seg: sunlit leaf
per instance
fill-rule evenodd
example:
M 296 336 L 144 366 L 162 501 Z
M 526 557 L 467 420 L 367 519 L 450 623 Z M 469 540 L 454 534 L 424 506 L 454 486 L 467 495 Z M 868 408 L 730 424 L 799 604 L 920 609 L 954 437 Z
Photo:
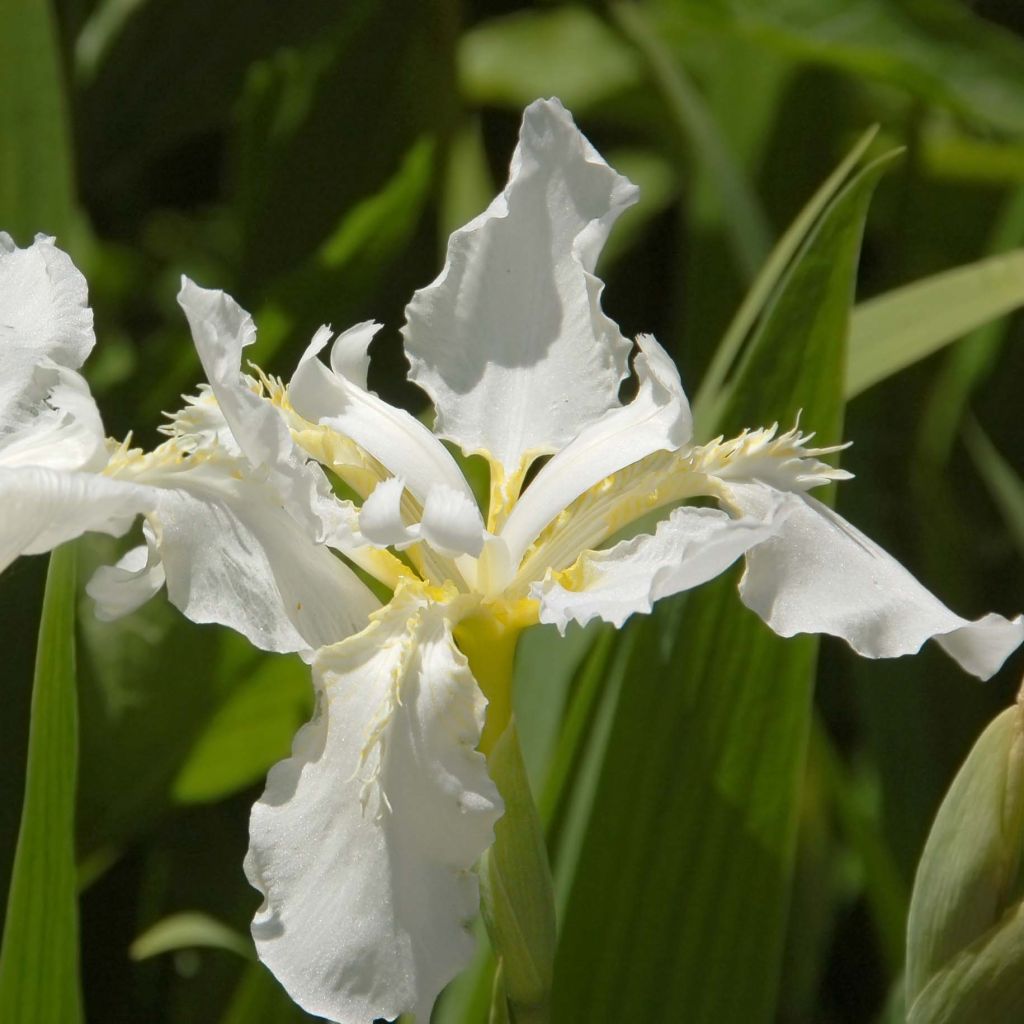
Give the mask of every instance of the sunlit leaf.
M 925 100 L 942 105 L 977 122 L 1017 134 L 1024 131 L 1024 49 L 1019 40 L 952 0 L 908 0 L 899 4 L 884 0 L 814 0 L 776 0 L 770 4 L 754 0 L 715 0 L 702 4 L 680 4 L 662 0 L 656 6 L 665 15 L 664 26 L 671 32 L 686 34 L 698 29 L 736 33 L 794 59 L 833 66 L 854 75 L 888 81 Z
M 973 264 L 947 271 L 859 304 L 852 317 L 846 380 L 846 397 L 852 397 L 980 326 L 1024 305 L 1024 249 L 1011 253 L 990 257 Z
M 73 176 L 71 152 L 56 33 L 50 3 L 43 0 L 6 0 L 0 7 L 0 137 L 5 141 L 0 149 L 0 229 L 10 232 L 21 245 L 26 245 L 38 231 L 55 234 L 67 241 L 73 218 Z
M 172 793 L 175 800 L 184 803 L 203 802 L 219 799 L 261 779 L 272 765 L 288 755 L 294 734 L 312 712 L 312 689 L 308 668 L 298 658 L 263 656 L 257 658 L 250 671 L 241 678 L 237 687 L 204 725 L 173 782 Z
M 635 624 L 636 642 L 617 706 L 591 816 L 566 912 L 556 968 L 555 1017 L 615 1021 L 657 1016 L 666 1007 L 686 1007 L 688 1021 L 747 1023 L 772 1020 L 788 899 L 799 794 L 810 716 L 811 683 L 816 647 L 814 639 L 780 640 L 739 604 L 733 574 Z M 739 372 L 722 426 L 728 430 L 773 419 L 792 420 L 799 408 L 826 442 L 839 436 L 842 415 L 841 368 L 859 246 L 867 204 L 884 162 L 876 162 L 853 179 L 828 208 L 780 285 Z
M 82 1020 L 78 941 L 78 905 L 75 868 L 74 825 L 78 745 L 74 639 L 76 555 L 73 546 L 64 546 L 51 556 L 40 626 L 33 691 L 25 794 L 0 955 L 0 1021 L 57 1021 L 73 1024 Z

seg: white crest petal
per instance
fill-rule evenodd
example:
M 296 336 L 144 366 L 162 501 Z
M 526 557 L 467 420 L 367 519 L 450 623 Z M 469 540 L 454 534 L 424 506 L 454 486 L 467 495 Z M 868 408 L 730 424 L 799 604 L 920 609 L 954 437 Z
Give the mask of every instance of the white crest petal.
M 778 635 L 789 636 L 799 633 L 825 633 L 841 637 L 861 655 L 875 658 L 916 653 L 925 641 L 934 637 L 965 670 L 984 679 L 995 673 L 1009 654 L 1024 640 L 1024 621 L 991 614 L 972 622 L 954 614 L 884 550 L 822 503 L 806 495 L 795 495 L 796 503 L 777 534 L 747 553 L 747 569 L 740 586 L 741 597 Z M 737 505 L 756 516 L 776 492 L 765 484 L 749 484 L 730 487 Z
M 556 624 L 562 633 L 570 620 L 584 625 L 597 616 L 619 627 L 634 613 L 649 613 L 656 600 L 697 586 L 719 575 L 749 549 L 772 535 L 788 512 L 788 502 L 779 501 L 773 515 L 764 520 L 747 517 L 735 519 L 718 510 L 680 506 L 658 525 L 654 534 L 638 536 L 606 550 L 584 553 L 581 560 L 579 589 L 567 589 L 549 573 L 546 579 L 532 586 L 530 594 L 540 600 L 540 621 Z
M 458 491 L 438 483 L 428 494 L 424 507 L 420 525 L 422 538 L 441 554 L 453 557 L 463 554 L 478 557 L 483 549 L 486 533 L 478 504 L 462 491 Z
M 469 961 L 474 945 L 467 927 L 478 907 L 478 886 L 471 867 L 491 842 L 502 804 L 477 747 L 485 704 L 463 657 L 453 643 L 446 608 L 401 591 L 362 634 L 318 653 L 313 666 L 319 701 L 315 718 L 297 735 L 291 758 L 272 768 L 264 795 L 252 811 L 246 873 L 265 900 L 252 925 L 258 952 L 295 1001 L 310 1013 L 351 1024 L 412 1012 L 425 1024 L 441 988 Z
M 374 321 L 366 321 L 353 326 L 339 334 L 332 347 L 330 361 L 332 370 L 337 374 L 351 381 L 363 390 L 367 390 L 367 378 L 370 359 L 368 349 L 369 344 L 382 325 Z
M 397 548 L 407 547 L 418 539 L 418 533 L 405 524 L 401 511 L 401 501 L 405 486 L 401 477 L 391 477 L 379 483 L 367 498 L 360 509 L 359 528 L 364 538 L 372 544 L 382 547 L 393 546 Z
M 433 486 L 440 482 L 471 497 L 465 479 L 451 455 L 430 431 L 418 420 L 405 411 L 392 406 L 347 377 L 331 370 L 316 357 L 331 339 L 329 328 L 320 328 L 302 357 L 288 388 L 289 397 L 296 412 L 308 420 L 327 426 L 355 442 L 380 462 L 396 477 L 401 477 L 412 494 L 422 503 Z M 363 324 L 354 330 L 366 332 L 368 340 L 379 326 Z
M 471 453 L 491 454 L 512 477 L 526 458 L 559 450 L 584 427 L 618 403 L 617 389 L 626 372 L 630 345 L 600 308 L 601 283 L 593 274 L 598 256 L 614 220 L 637 199 L 637 188 L 606 165 L 557 100 L 533 102 L 525 112 L 507 186 L 484 213 L 450 236 L 446 265 L 434 283 L 416 292 L 407 309 L 406 346 L 412 379 L 432 397 L 437 411 L 436 431 Z
M 148 487 L 114 480 L 88 472 L 64 472 L 43 467 L 25 466 L 13 468 L 0 468 L 0 506 L 3 510 L 3 528 L 0 532 L 0 573 L 19 555 L 44 553 L 87 532 L 101 532 L 117 537 L 127 530 L 137 514 L 151 510 L 160 495 Z
M 637 339 L 640 350 L 635 362 L 639 383 L 638 395 L 627 406 L 615 408 L 587 427 L 541 469 L 512 511 L 501 532 L 514 563 L 518 562 L 529 545 L 548 523 L 581 494 L 605 478 L 657 451 L 677 449 L 690 438 L 692 427 L 691 413 L 676 367 L 669 356 L 652 336 L 642 335 Z

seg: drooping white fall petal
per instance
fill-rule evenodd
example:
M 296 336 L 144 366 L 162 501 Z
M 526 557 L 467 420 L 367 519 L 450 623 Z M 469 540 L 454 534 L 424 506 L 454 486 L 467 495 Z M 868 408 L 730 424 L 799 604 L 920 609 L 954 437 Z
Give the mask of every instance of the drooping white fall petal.
M 590 423 L 618 404 L 618 387 L 626 373 L 630 345 L 600 308 L 601 283 L 592 271 L 614 220 L 637 199 L 637 188 L 610 168 L 584 137 L 557 99 L 533 102 L 525 112 L 507 186 L 486 211 L 450 237 L 446 265 L 434 283 L 416 292 L 406 310 L 405 338 L 412 379 L 430 395 L 437 411 L 436 431 L 470 453 L 490 454 L 503 467 L 506 478 L 514 476 L 526 457 L 558 451 Z
M 773 514 L 762 519 L 750 517 L 733 518 L 721 511 L 707 508 L 679 507 L 649 535 L 641 535 L 604 550 L 584 553 L 576 566 L 565 575 L 573 579 L 571 588 L 553 574 L 531 587 L 531 594 L 540 600 L 540 621 L 556 624 L 562 634 L 571 620 L 583 625 L 598 617 L 619 627 L 634 613 L 649 613 L 655 601 L 699 585 L 721 574 L 739 557 L 773 534 L 790 510 L 790 501 L 780 500 Z
M 429 601 L 414 588 L 400 589 L 389 606 L 374 615 L 365 632 L 319 652 L 313 664 L 318 698 L 315 718 L 297 735 L 291 757 L 271 770 L 264 795 L 252 810 L 246 873 L 265 900 L 252 926 L 259 954 L 297 1003 L 309 1012 L 346 1024 L 365 1024 L 411 1011 L 424 1024 L 442 987 L 469 961 L 474 945 L 467 927 L 477 912 L 477 881 L 470 869 L 491 842 L 502 804 L 477 747 L 485 704 L 463 656 L 453 642 L 446 604 Z
M 967 671 L 981 678 L 989 678 L 1024 639 L 1024 619 L 1019 616 L 1012 621 L 991 613 L 973 622 L 956 615 L 916 580 L 899 562 L 831 509 L 808 495 L 794 495 L 796 503 L 773 537 L 747 552 L 747 569 L 740 585 L 740 596 L 777 634 L 825 633 L 843 638 L 860 655 L 876 658 L 915 654 L 928 639 L 935 639 Z M 731 497 L 737 506 L 756 518 L 777 499 L 774 489 L 762 483 L 732 484 Z
M 118 482 L 92 473 L 58 471 L 44 467 L 24 466 L 13 468 L 0 468 L 0 507 L 3 511 L 3 523 L 0 532 L 0 573 L 18 556 L 44 553 L 87 532 L 100 532 L 118 537 L 127 531 L 138 513 L 150 511 L 159 496 L 151 489 Z
M 156 498 L 148 519 L 163 569 L 169 600 L 194 622 L 223 624 L 245 635 L 257 648 L 278 652 L 297 652 L 307 659 L 319 647 L 358 632 L 379 603 L 362 581 L 325 545 L 317 542 L 311 525 L 296 518 L 277 488 L 277 477 L 214 448 L 184 456 L 171 442 L 150 455 L 128 458 L 122 468 L 115 461 L 111 472 L 151 489 Z M 129 575 L 101 571 L 100 582 L 89 591 L 102 602 L 104 616 L 113 618 L 119 606 L 128 609 L 140 585 Z M 133 595 L 116 594 L 117 583 L 132 588 Z M 147 560 L 151 572 L 156 560 L 151 554 Z

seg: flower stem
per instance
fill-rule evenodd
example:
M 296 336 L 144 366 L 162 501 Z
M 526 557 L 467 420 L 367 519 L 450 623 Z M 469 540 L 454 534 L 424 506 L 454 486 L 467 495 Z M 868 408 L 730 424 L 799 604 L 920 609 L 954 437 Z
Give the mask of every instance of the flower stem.
M 492 1010 L 492 1019 L 506 1019 L 512 1024 L 547 1024 L 556 940 L 553 888 L 541 821 L 530 792 L 513 717 L 489 754 L 489 769 L 505 803 L 505 813 L 495 826 L 495 842 L 480 863 L 482 912 L 501 972 L 503 996 L 507 1004 L 507 1018 Z M 503 997 L 496 984 L 496 1000 Z
M 511 698 L 515 646 L 524 623 L 533 615 L 533 608 L 488 609 L 462 621 L 455 629 L 456 638 L 487 701 L 487 717 L 478 748 L 487 756 L 489 772 L 504 801 L 505 810 L 495 827 L 495 842 L 480 861 L 481 909 L 497 962 L 490 1020 L 494 1024 L 548 1024 L 556 937 L 553 887 L 541 820 L 531 793 L 519 744 Z

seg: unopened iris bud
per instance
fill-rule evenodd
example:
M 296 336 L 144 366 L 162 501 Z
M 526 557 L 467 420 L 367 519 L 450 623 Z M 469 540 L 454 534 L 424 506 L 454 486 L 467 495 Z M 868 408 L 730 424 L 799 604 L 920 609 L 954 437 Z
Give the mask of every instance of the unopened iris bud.
M 1021 888 L 1021 859 L 1024 836 L 1024 705 L 1019 694 L 1017 704 L 1001 713 L 985 730 L 966 759 L 942 803 L 925 846 L 915 880 L 908 926 L 906 998 L 908 1024 L 962 1024 L 1019 1020 L 1024 1006 L 1024 906 Z

